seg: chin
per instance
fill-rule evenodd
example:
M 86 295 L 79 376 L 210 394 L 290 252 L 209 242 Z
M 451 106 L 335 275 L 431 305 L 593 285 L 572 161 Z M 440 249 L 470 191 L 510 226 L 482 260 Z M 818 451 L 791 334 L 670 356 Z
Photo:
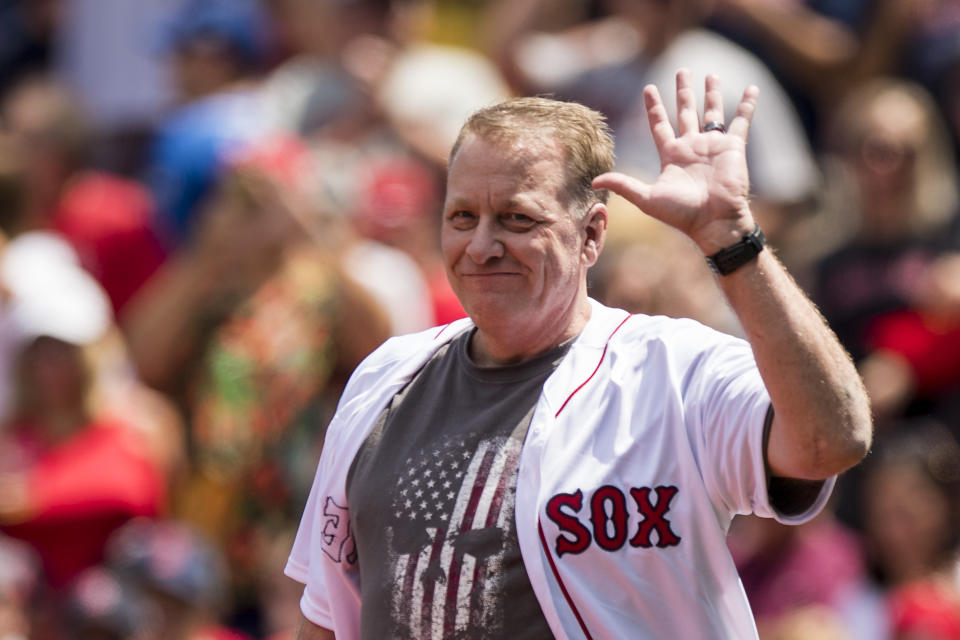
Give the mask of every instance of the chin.
M 526 305 L 512 297 L 508 299 L 490 299 L 461 301 L 466 312 L 478 327 L 482 329 L 487 326 L 497 326 L 513 322 L 522 315 Z

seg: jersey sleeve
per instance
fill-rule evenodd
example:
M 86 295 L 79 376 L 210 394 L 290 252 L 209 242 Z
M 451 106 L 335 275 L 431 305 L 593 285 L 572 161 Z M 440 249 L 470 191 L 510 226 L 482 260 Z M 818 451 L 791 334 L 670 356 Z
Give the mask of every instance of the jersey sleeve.
M 352 374 L 339 400 L 337 409 L 327 431 L 323 448 L 314 479 L 284 572 L 289 577 L 305 585 L 300 604 L 303 615 L 314 624 L 329 629 L 335 629 L 330 594 L 330 589 L 337 586 L 328 584 L 323 565 L 324 533 L 324 498 L 333 474 L 340 469 L 338 451 L 342 445 L 344 425 L 363 402 L 364 392 L 371 385 L 374 374 L 383 364 L 383 346 L 365 359 Z
M 768 488 L 765 460 L 765 425 L 770 407 L 770 399 L 759 373 L 750 345 L 745 341 L 700 327 L 694 335 L 685 336 L 685 344 L 707 345 L 688 361 L 689 367 L 684 376 L 683 395 L 688 421 L 701 453 L 699 457 L 704 480 L 714 503 L 731 514 L 755 514 L 762 517 L 771 517 L 787 524 L 796 524 L 810 519 L 823 508 L 832 490 L 835 477 L 824 482 L 818 496 L 806 509 L 789 515 L 781 513 L 771 504 Z
M 333 622 L 329 603 L 326 597 L 327 588 L 319 560 L 311 563 L 311 557 L 315 549 L 319 554 L 320 544 L 319 536 L 323 533 L 317 529 L 320 524 L 318 520 L 318 487 L 320 475 L 318 474 L 312 488 L 289 556 L 284 571 L 287 576 L 305 585 L 304 591 L 300 602 L 301 611 L 308 620 L 321 627 L 333 629 Z

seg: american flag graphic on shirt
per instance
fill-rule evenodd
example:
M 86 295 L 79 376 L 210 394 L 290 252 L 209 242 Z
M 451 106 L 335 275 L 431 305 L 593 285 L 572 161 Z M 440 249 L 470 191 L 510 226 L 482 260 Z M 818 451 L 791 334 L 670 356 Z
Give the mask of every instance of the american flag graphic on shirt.
M 507 540 L 507 531 L 512 529 L 516 478 L 522 442 L 513 437 L 503 436 L 469 444 L 461 439 L 449 440 L 423 454 L 420 459 L 408 458 L 403 476 L 394 488 L 387 532 L 394 582 L 391 609 L 397 635 L 417 639 L 440 638 L 475 638 L 495 636 L 502 632 L 503 601 L 496 605 Z

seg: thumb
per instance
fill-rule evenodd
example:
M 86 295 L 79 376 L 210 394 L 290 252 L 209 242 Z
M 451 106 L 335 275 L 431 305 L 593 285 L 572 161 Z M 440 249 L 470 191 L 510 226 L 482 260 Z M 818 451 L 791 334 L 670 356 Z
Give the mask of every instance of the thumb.
M 598 190 L 604 189 L 609 190 L 624 198 L 639 208 L 644 210 L 644 205 L 648 200 L 651 187 L 644 182 L 619 172 L 608 172 L 596 177 L 592 182 L 593 189 Z

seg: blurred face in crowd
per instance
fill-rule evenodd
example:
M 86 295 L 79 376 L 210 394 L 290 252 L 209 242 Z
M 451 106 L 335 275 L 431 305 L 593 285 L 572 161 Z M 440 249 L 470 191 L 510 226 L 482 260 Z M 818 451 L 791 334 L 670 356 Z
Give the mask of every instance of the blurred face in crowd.
M 388 3 L 383 0 L 366 0 L 358 2 L 346 2 L 342 0 L 279 0 L 274 4 L 276 18 L 283 38 L 295 53 L 306 53 L 321 57 L 338 55 L 351 39 L 363 34 L 385 36 L 389 28 L 392 13 Z
M 851 179 L 851 194 L 855 200 L 855 210 L 859 218 L 861 237 L 884 241 L 901 242 L 904 235 L 926 234 L 942 226 L 955 214 L 958 194 L 954 153 L 945 127 L 933 97 L 921 86 L 903 80 L 876 79 L 853 91 L 839 106 L 832 124 L 831 139 L 835 141 L 846 171 L 843 175 Z
M 926 124 L 924 114 L 920 106 L 905 93 L 892 91 L 881 95 L 870 105 L 860 124 L 860 129 L 863 133 L 858 145 L 853 151 L 853 164 L 861 193 L 866 200 L 895 198 L 909 195 L 914 186 L 913 178 L 917 153 L 926 136 Z M 873 213 L 874 207 L 866 206 L 863 212 L 866 217 Z
M 25 348 L 20 357 L 19 382 L 24 408 L 31 412 L 36 411 L 75 411 L 83 408 L 88 380 L 88 373 L 81 348 L 54 338 L 43 336 L 35 340 Z
M 197 232 L 198 244 L 206 254 L 206 258 L 217 261 L 234 282 L 251 286 L 274 271 L 281 264 L 286 248 L 303 238 L 304 227 L 299 224 L 297 216 L 305 218 L 310 214 L 292 210 L 304 199 L 295 186 L 284 184 L 267 170 L 251 166 L 236 166 L 226 172 L 208 203 L 204 215 L 203 223 Z
M 449 280 L 462 305 L 480 329 L 504 325 L 516 327 L 518 331 L 537 327 L 548 330 L 567 319 L 585 294 L 585 271 L 595 262 L 599 252 L 597 235 L 602 235 L 605 219 L 604 205 L 593 204 L 585 216 L 583 206 L 573 202 L 566 191 L 564 158 L 559 145 L 548 138 L 529 137 L 518 142 L 495 142 L 470 133 L 459 148 L 450 165 L 441 235 L 442 249 Z
M 73 97 L 64 87 L 45 80 L 29 80 L 17 86 L 5 96 L 0 109 L 0 136 L 3 140 L 2 151 L 14 153 L 24 169 L 24 184 L 27 194 L 27 206 L 33 208 L 50 208 L 59 195 L 62 187 L 79 162 L 79 157 L 87 143 L 85 121 Z M 43 226 L 44 221 L 31 221 L 25 226 Z
M 866 529 L 869 533 L 874 554 L 884 570 L 895 583 L 918 577 L 937 567 L 949 542 L 950 530 L 949 520 L 951 512 L 949 500 L 924 471 L 916 464 L 903 462 L 885 465 L 873 473 L 869 479 L 864 494 L 866 501 Z
M 227 42 L 217 37 L 197 37 L 180 44 L 175 52 L 174 61 L 174 72 L 177 88 L 183 100 L 190 100 L 219 91 L 242 75 L 241 66 Z
M 337 14 L 331 3 L 315 0 L 280 0 L 274 4 L 275 18 L 284 40 L 295 53 L 308 53 L 322 56 L 334 53 L 339 45 Z

